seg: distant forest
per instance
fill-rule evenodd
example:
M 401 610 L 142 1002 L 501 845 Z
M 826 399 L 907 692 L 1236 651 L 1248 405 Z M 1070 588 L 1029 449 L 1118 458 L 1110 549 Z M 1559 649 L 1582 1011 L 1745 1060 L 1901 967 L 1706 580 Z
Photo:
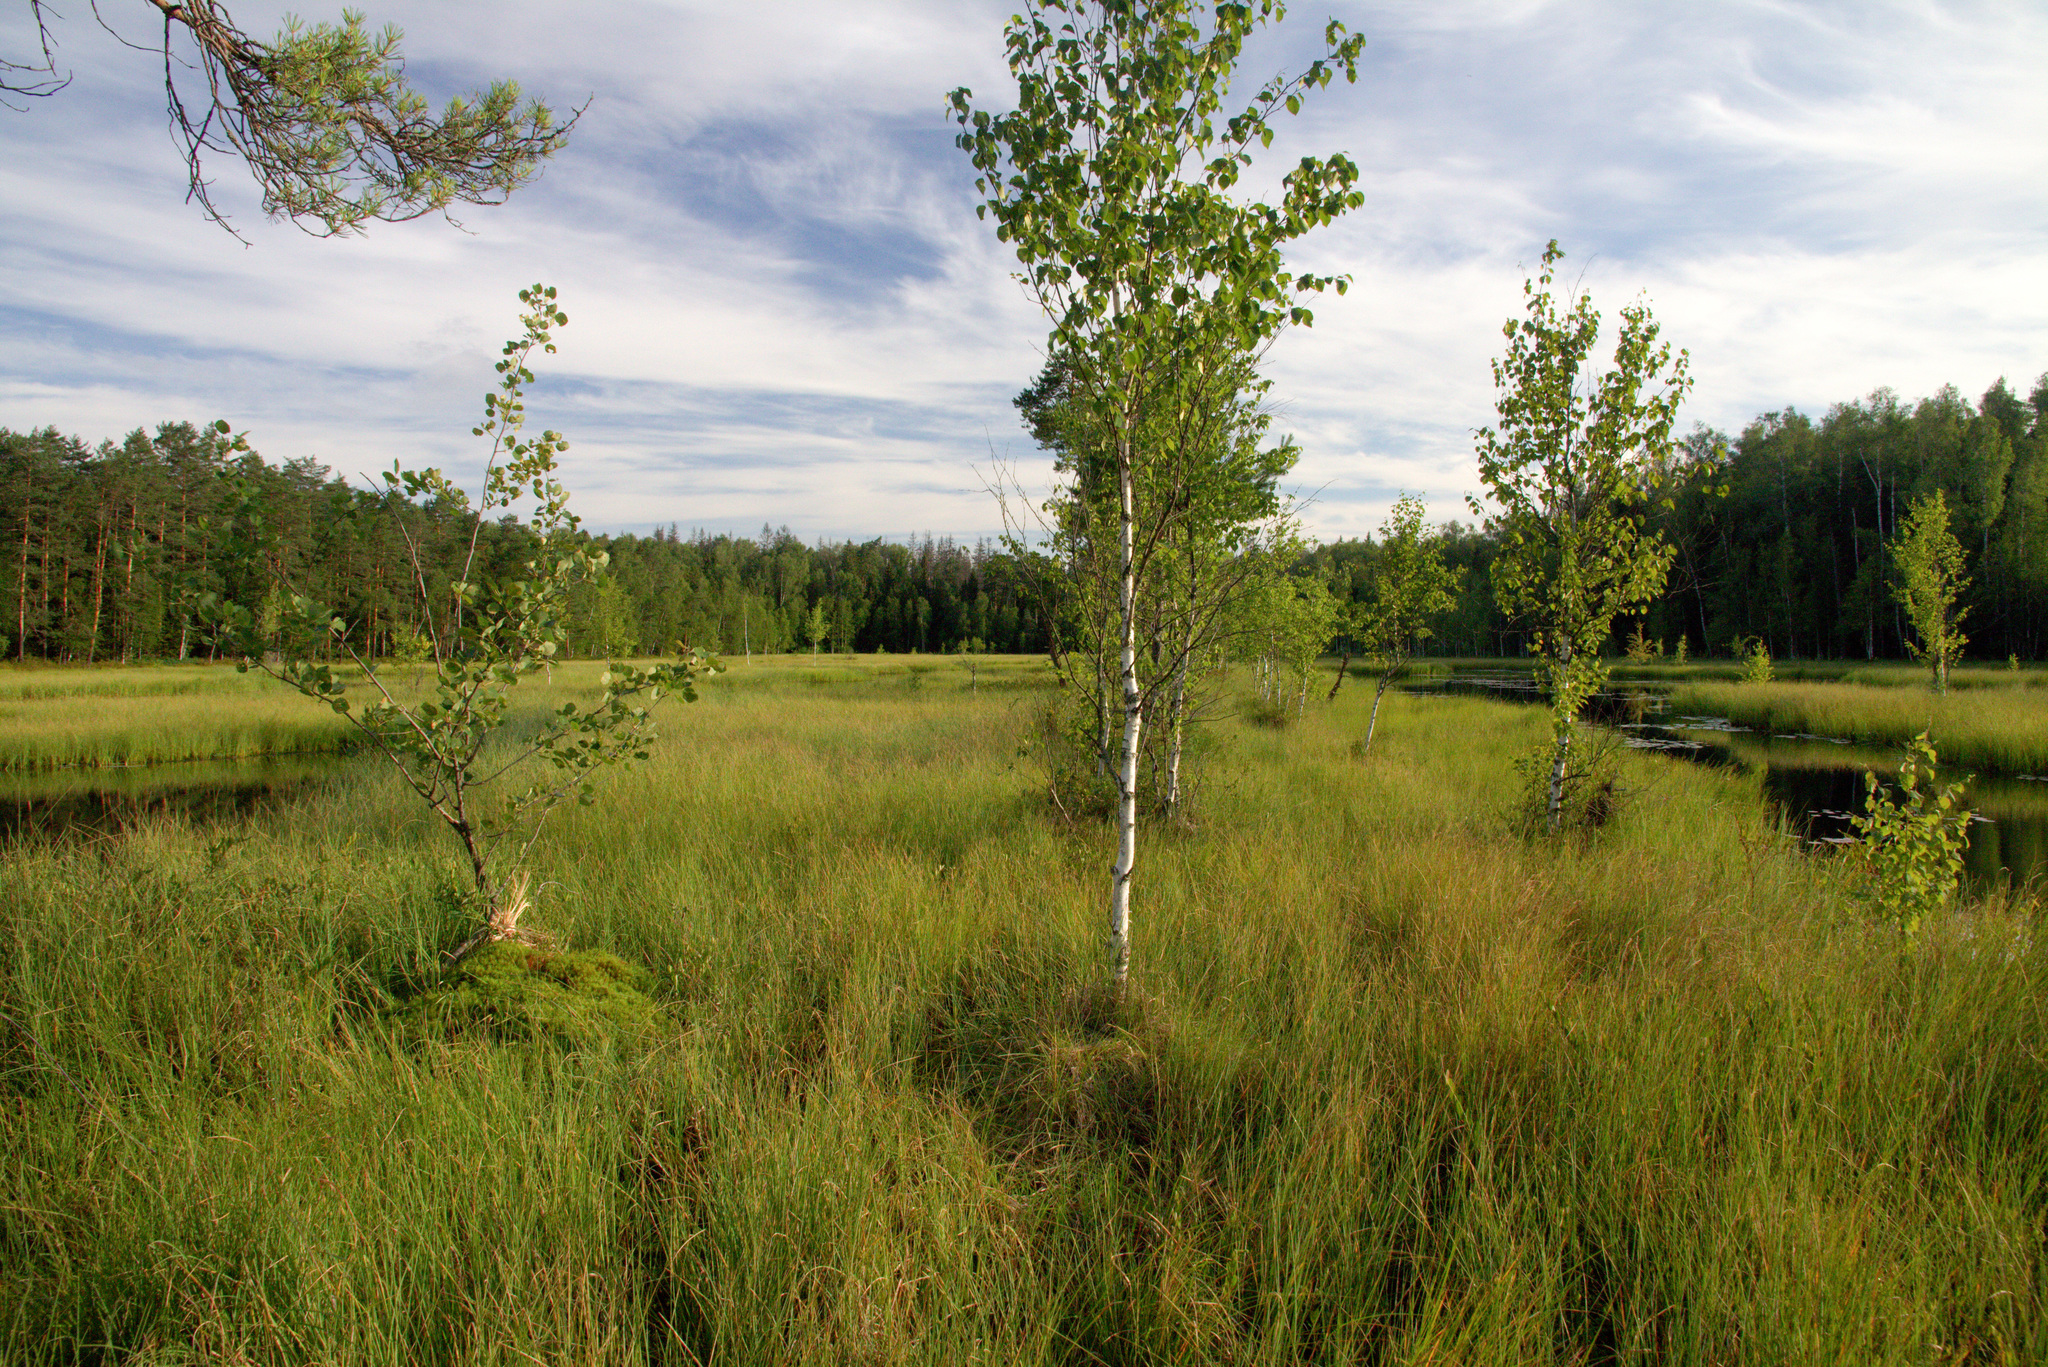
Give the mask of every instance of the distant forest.
M 1973 405 L 1950 386 L 1914 404 L 1883 390 L 1814 419 L 1790 410 L 1762 415 L 1736 437 L 1697 427 L 1671 458 L 1668 482 L 1648 515 L 1678 553 L 1664 595 L 1643 615 L 1615 627 L 1697 655 L 1727 655 L 1736 637 L 1760 637 L 1779 658 L 1888 658 L 1904 654 L 1904 627 L 1884 546 L 1914 495 L 1944 489 L 1969 560 L 1969 655 L 2040 660 L 2048 646 L 2048 375 L 2022 401 L 2002 380 Z M 0 642 L 9 658 L 79 661 L 184 658 L 203 651 L 195 609 L 202 594 L 220 593 L 261 614 L 283 585 L 333 606 L 351 623 L 358 647 L 387 656 L 416 645 L 424 595 L 444 596 L 460 551 L 456 510 L 387 501 L 338 479 L 309 458 L 272 465 L 182 421 L 95 447 L 52 430 L 0 433 Z M 807 545 L 786 529 L 751 538 L 680 533 L 674 526 L 649 536 L 592 536 L 612 558 L 607 581 L 584 587 L 571 615 L 572 654 L 660 653 L 677 640 L 718 651 L 1042 652 L 1047 628 L 1011 557 L 996 547 L 944 539 Z M 1495 608 L 1488 573 L 1496 542 L 1488 527 L 1447 526 L 1446 559 L 1467 569 L 1461 602 L 1425 646 L 1432 655 L 1521 655 L 1521 632 Z M 1371 540 L 1341 540 L 1310 550 L 1296 572 L 1324 575 L 1341 598 L 1363 596 L 1377 549 Z M 523 560 L 528 535 L 515 524 L 487 527 L 486 574 L 504 576 Z M 430 569 L 422 585 L 404 552 L 411 536 Z

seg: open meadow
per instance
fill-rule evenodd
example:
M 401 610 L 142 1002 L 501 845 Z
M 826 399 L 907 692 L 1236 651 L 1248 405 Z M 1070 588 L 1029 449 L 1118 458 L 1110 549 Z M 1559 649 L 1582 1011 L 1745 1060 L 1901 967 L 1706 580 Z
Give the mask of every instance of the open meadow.
M 731 663 L 694 704 L 666 703 L 651 762 L 604 777 L 596 804 L 559 814 L 535 855 L 535 922 L 563 946 L 611 951 L 647 972 L 660 1009 L 649 1022 L 582 1042 L 403 1027 L 389 1009 L 431 982 L 465 926 L 455 846 L 376 760 L 352 757 L 241 815 L 209 823 L 150 808 L 117 832 L 14 841 L 0 856 L 0 1350 L 5 1362 L 486 1363 L 2022 1363 L 2048 1360 L 2048 960 L 2026 892 L 1972 901 L 1909 944 L 1854 899 L 1846 861 L 1790 838 L 1750 777 L 1630 751 L 1616 755 L 1622 798 L 1604 827 L 1552 842 L 1513 834 L 1517 760 L 1543 743 L 1544 712 L 1486 698 L 1388 696 L 1368 761 L 1354 758 L 1373 690 L 1356 682 L 1283 726 L 1222 716 L 1209 726 L 1187 824 L 1145 830 L 1134 892 L 1132 992 L 1110 997 L 1102 931 L 1112 832 L 1052 810 L 1032 737 L 1052 689 L 1044 663 L 1022 658 L 796 656 Z M 1 767 L 47 764 L 41 716 L 77 755 L 127 753 L 112 736 L 196 698 L 221 736 L 260 726 L 276 751 L 331 744 L 331 717 L 272 684 L 190 667 L 147 696 L 104 685 L 122 671 L 29 671 L 0 677 Z M 530 711 L 589 690 L 599 666 L 576 663 L 520 690 Z

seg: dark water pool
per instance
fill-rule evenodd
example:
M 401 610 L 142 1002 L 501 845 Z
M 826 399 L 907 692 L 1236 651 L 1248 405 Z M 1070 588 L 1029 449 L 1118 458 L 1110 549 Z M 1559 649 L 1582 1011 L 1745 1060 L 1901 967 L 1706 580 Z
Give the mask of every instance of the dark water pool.
M 1631 745 L 1694 761 L 1761 773 L 1765 795 L 1795 829 L 1810 840 L 1838 842 L 1854 838 L 1850 815 L 1863 812 L 1867 796 L 1866 773 L 1873 773 L 1896 796 L 1900 752 L 1819 737 L 1771 734 L 1737 729 L 1718 718 L 1674 717 L 1621 726 Z M 1974 774 L 1944 766 L 1937 778 L 1942 785 L 1965 779 L 1963 803 L 1975 813 L 1965 857 L 1965 879 L 1979 890 L 2006 881 L 2048 883 L 2048 781 L 2030 775 Z
M 194 762 L 0 776 L 0 842 L 53 839 L 116 832 L 148 820 L 172 816 L 202 825 L 237 820 L 259 810 L 295 800 L 330 782 L 350 760 L 345 756 L 319 755 Z
M 1586 708 L 1587 719 L 1618 729 L 1631 747 L 1655 751 L 1676 759 L 1760 773 L 1765 794 L 1791 827 L 1809 840 L 1837 842 L 1853 836 L 1849 815 L 1862 812 L 1866 798 L 1865 772 L 1873 772 L 1895 792 L 1900 752 L 1818 736 L 1764 733 L 1731 725 L 1725 718 L 1672 715 L 1664 704 L 1668 685 L 1624 682 L 1597 696 Z M 1981 772 L 1968 776 L 1963 802 L 1977 814 L 1969 833 L 1964 875 L 1969 885 L 1980 890 L 2004 883 L 2048 885 L 2048 776 Z M 1539 703 L 1547 699 L 1527 669 L 1414 679 L 1408 686 L 1411 692 L 1476 694 Z M 1939 777 L 1944 784 L 1966 776 L 1945 766 Z

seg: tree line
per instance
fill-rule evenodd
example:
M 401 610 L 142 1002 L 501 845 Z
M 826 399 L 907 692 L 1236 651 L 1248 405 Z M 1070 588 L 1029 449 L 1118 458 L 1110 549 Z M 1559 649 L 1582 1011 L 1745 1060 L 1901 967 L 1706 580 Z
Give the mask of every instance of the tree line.
M 1734 437 L 1699 427 L 1670 454 L 1669 501 L 1653 501 L 1647 520 L 1676 551 L 1663 592 L 1617 624 L 1606 651 L 1621 654 L 1634 634 L 1669 654 L 1728 655 L 1737 639 L 1763 641 L 1775 658 L 1902 658 L 1913 635 L 1893 591 L 1900 573 L 1886 550 L 1916 497 L 1942 492 L 1967 558 L 1970 652 L 1980 658 L 2040 660 L 2048 650 L 2048 375 L 2023 400 L 2002 379 L 1973 404 L 1949 386 L 1915 403 L 1883 390 L 1814 419 L 1792 410 L 1763 414 Z M 51 429 L 0 434 L 0 633 L 8 658 L 77 661 L 185 659 L 201 648 L 196 607 L 208 592 L 276 617 L 281 585 L 337 606 L 364 652 L 385 657 L 417 652 L 424 605 L 446 594 L 462 543 L 460 510 L 363 491 L 306 457 L 273 465 L 208 428 L 175 421 L 94 446 Z M 573 655 L 664 654 L 683 641 L 713 652 L 1044 652 L 1055 645 L 1027 554 L 941 537 L 812 545 L 768 526 L 753 538 L 668 530 L 589 538 L 611 557 L 607 575 L 573 595 L 567 646 Z M 1461 574 L 1422 651 L 1438 655 L 1511 658 L 1526 654 L 1525 626 L 1495 599 L 1500 527 L 1449 521 L 1437 536 L 1443 562 Z M 1339 607 L 1332 648 L 1361 649 L 1341 608 L 1366 605 L 1382 543 L 1363 537 L 1303 549 L 1293 576 L 1327 583 Z M 486 525 L 482 556 L 488 572 L 507 572 L 526 553 L 522 528 Z M 409 536 L 422 544 L 427 575 L 415 575 L 403 554 Z
M 0 519 L 7 541 L 0 581 L 0 631 L 8 658 L 86 662 L 190 658 L 207 650 L 201 608 L 208 595 L 242 606 L 276 630 L 294 593 L 328 603 L 348 624 L 348 642 L 367 656 L 426 659 L 427 606 L 447 601 L 473 531 L 462 506 L 446 498 L 406 498 L 351 486 L 309 458 L 272 464 L 213 430 L 175 421 L 95 447 L 51 429 L 19 433 L 0 429 Z M 927 536 L 911 544 L 873 541 L 807 545 L 786 528 L 749 537 L 685 533 L 673 526 L 652 534 L 584 537 L 610 558 L 606 574 L 577 588 L 569 604 L 567 651 L 578 656 L 670 653 L 679 642 L 716 653 L 975 651 L 1030 653 L 1047 649 L 1042 612 L 1023 587 L 1011 557 L 989 546 Z M 532 552 L 532 531 L 515 522 L 491 521 L 480 529 L 478 563 L 485 578 L 511 578 Z M 420 546 L 418 572 L 407 553 L 408 542 Z
M 1899 535 L 1916 498 L 1942 493 L 1967 559 L 1970 654 L 1979 658 L 2038 660 L 2048 654 L 2048 375 L 2042 375 L 2024 400 L 2001 378 L 1973 404 L 1950 385 L 1914 403 L 1886 390 L 1832 407 L 1818 420 L 1790 409 L 1761 415 L 1735 436 L 1698 426 L 1664 458 L 1663 496 L 1647 500 L 1645 520 L 1675 551 L 1664 589 L 1639 611 L 1620 618 L 1606 644 L 1607 654 L 1623 654 L 1638 630 L 1648 648 L 1727 657 L 1738 640 L 1763 642 L 1775 658 L 1884 659 L 1908 656 L 1913 633 L 1897 597 L 1901 570 L 1885 547 Z M 1523 621 L 1500 610 L 1491 569 L 1500 548 L 1500 527 L 1451 522 L 1442 531 L 1444 562 L 1465 569 L 1453 606 L 1436 619 L 1432 652 L 1452 656 L 1518 656 L 1526 646 Z M 1380 549 L 1372 540 L 1325 543 L 1311 557 L 1343 598 L 1361 600 Z

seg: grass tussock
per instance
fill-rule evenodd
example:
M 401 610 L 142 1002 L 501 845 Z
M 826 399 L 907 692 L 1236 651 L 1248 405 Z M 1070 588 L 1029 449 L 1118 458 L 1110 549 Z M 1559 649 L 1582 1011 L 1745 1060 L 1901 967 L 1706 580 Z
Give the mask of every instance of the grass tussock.
M 638 965 L 657 1010 L 632 1047 L 393 1027 L 387 1011 L 441 983 L 438 954 L 463 935 L 450 853 L 374 768 L 237 831 L 238 844 L 173 821 L 88 844 L 19 847 L 0 870 L 0 1357 L 8 1361 L 1048 1363 L 2032 1362 L 2048 1355 L 2042 1232 L 2048 1212 L 2047 958 L 2020 903 L 1972 904 L 1911 948 L 1857 918 L 1839 867 L 1772 827 L 1753 779 L 1621 755 L 1618 810 L 1599 831 L 1555 843 L 1507 838 L 1514 759 L 1540 740 L 1540 714 L 1480 699 L 1389 697 L 1368 762 L 1349 757 L 1370 700 L 1361 689 L 1281 730 L 1225 721 L 1191 827 L 1148 834 L 1140 862 L 1133 992 L 1107 996 L 1100 925 L 1110 833 L 1053 818 L 1017 756 L 1036 698 L 883 669 L 817 685 L 801 660 L 734 671 L 671 716 L 655 761 L 552 829 L 531 915 L 564 945 Z
M 2048 692 L 2024 687 L 1970 689 L 1939 696 L 1926 691 L 1843 683 L 1774 683 L 1757 685 L 1690 684 L 1677 687 L 1668 698 L 1671 711 L 1684 714 L 1714 715 L 1767 732 L 1841 737 L 1872 745 L 1898 746 L 1924 730 L 1929 731 L 1945 764 L 1969 765 L 2010 773 L 2048 773 Z
M 657 1025 L 657 1004 L 648 994 L 653 982 L 645 972 L 612 954 L 593 950 L 569 951 L 507 939 L 481 946 L 462 958 L 441 982 L 416 997 L 398 1004 L 385 1014 L 397 1029 L 423 1036 L 450 1038 L 471 1036 L 503 1041 L 537 1041 L 589 1046 L 615 1035 L 644 1033 Z

